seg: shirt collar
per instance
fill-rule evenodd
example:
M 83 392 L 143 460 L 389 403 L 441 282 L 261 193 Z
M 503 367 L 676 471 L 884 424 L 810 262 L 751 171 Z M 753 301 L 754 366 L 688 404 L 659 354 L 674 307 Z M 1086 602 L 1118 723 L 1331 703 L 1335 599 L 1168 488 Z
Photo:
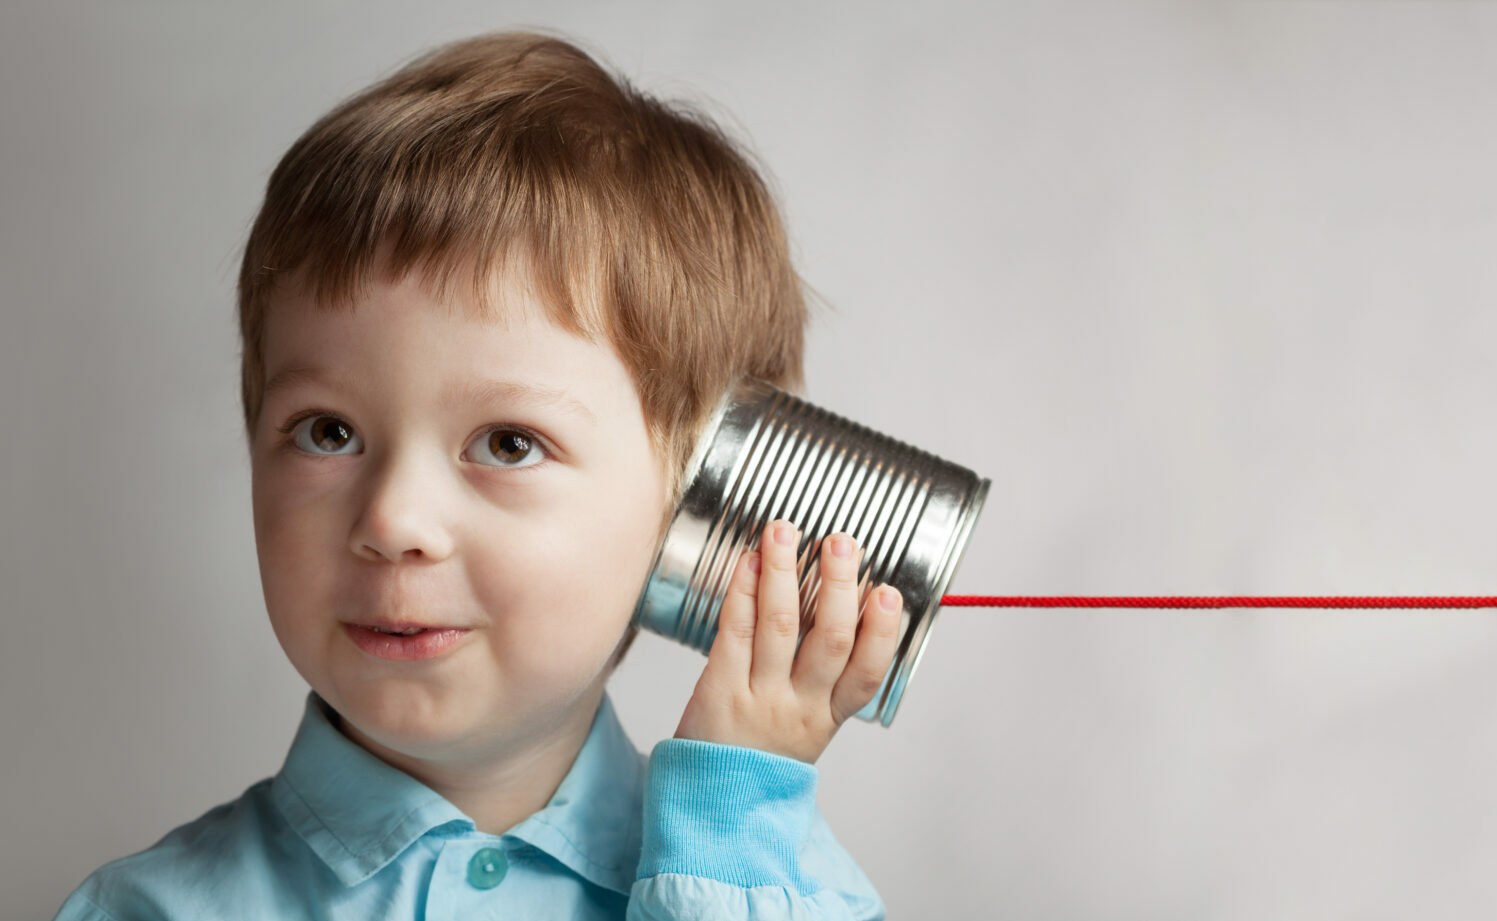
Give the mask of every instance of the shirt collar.
M 359 883 L 382 869 L 423 835 L 448 825 L 454 833 L 478 834 L 472 819 L 431 788 L 364 750 L 337 730 L 335 711 L 314 691 L 308 690 L 303 717 L 283 766 L 272 782 L 272 797 L 287 822 L 347 887 Z M 550 803 L 504 833 L 547 853 L 591 883 L 628 895 L 640 854 L 644 759 L 628 738 L 605 691 L 586 740 Z

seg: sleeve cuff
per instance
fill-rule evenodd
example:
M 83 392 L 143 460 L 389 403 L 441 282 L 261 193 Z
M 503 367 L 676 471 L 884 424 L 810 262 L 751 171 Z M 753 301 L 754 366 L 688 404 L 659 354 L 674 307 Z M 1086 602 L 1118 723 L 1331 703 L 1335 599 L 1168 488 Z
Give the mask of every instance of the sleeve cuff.
M 815 813 L 816 767 L 800 760 L 746 747 L 675 738 L 659 741 L 650 754 L 644 800 L 642 850 L 636 880 L 667 873 L 700 876 L 743 887 L 784 886 L 809 896 L 819 886 L 801 873 L 798 856 L 805 845 Z

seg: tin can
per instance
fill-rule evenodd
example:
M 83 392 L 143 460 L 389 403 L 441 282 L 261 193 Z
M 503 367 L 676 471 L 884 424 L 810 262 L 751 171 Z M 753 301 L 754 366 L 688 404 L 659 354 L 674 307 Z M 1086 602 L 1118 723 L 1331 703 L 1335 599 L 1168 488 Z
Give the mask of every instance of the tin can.
M 943 595 L 958 566 L 991 483 L 974 472 L 817 407 L 758 378 L 744 377 L 728 388 L 706 426 L 686 471 L 686 485 L 638 600 L 633 619 L 639 626 L 706 654 L 711 648 L 724 595 L 741 553 L 757 549 L 767 523 L 783 517 L 803 532 L 797 551 L 800 567 L 801 638 L 814 623 L 822 539 L 840 531 L 853 536 L 864 551 L 859 571 L 859 611 L 873 586 L 888 582 L 901 592 L 903 607 L 897 651 L 879 690 L 856 717 L 890 726 L 922 654 Z

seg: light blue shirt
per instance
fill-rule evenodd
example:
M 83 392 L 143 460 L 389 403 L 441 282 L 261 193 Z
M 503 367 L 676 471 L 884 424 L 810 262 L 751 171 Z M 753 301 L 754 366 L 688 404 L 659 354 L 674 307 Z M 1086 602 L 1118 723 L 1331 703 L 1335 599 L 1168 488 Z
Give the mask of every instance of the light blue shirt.
M 807 919 L 884 919 L 885 907 L 869 880 L 835 839 L 815 803 L 817 768 L 802 761 L 744 747 L 677 739 L 662 740 L 645 760 L 629 740 L 606 693 L 583 746 L 550 803 L 500 836 L 477 831 L 472 820 L 434 790 L 357 746 L 334 726 L 335 713 L 314 691 L 308 691 L 301 723 L 280 772 L 249 787 L 242 795 L 169 832 L 150 848 L 99 867 L 66 899 L 55 921 L 172 921 L 176 919 L 463 919 Z

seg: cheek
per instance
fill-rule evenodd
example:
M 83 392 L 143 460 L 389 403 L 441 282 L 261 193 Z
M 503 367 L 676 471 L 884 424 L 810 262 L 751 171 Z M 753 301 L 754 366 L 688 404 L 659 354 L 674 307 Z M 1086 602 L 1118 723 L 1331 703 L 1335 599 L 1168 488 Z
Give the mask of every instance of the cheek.
M 278 622 L 293 618 L 298 612 L 298 602 L 308 604 L 320 597 L 324 587 L 320 583 L 332 575 L 327 559 L 327 548 L 333 536 L 326 524 L 328 517 L 318 512 L 318 506 L 279 485 L 257 478 L 254 488 L 253 511 L 255 538 L 263 590 L 271 620 Z
M 544 532 L 527 534 L 527 540 L 496 543 L 470 571 L 477 599 L 491 620 L 501 654 L 522 646 L 531 665 L 547 670 L 580 666 L 595 667 L 605 660 L 627 626 L 643 578 L 622 569 L 619 551 L 609 545 L 609 535 L 586 523 L 572 525 L 558 521 Z

